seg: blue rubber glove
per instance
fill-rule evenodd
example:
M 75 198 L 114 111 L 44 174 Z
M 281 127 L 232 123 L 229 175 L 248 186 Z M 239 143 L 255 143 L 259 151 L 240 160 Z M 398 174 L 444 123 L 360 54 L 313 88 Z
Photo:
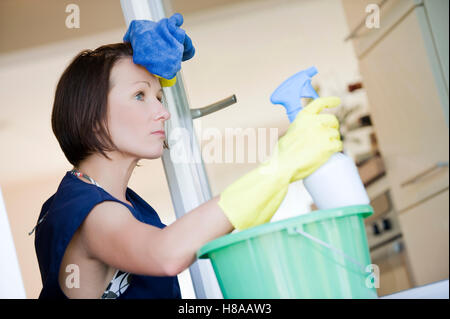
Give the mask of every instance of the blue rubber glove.
M 183 24 L 183 15 L 176 13 L 169 18 L 164 18 L 157 22 L 146 20 L 133 20 L 130 24 L 128 29 L 123 39 L 124 42 L 130 42 L 133 49 L 133 62 L 143 66 L 151 73 L 163 79 L 173 79 L 178 71 L 181 69 L 181 62 L 191 59 L 196 52 L 191 40 L 184 30 L 179 27 Z

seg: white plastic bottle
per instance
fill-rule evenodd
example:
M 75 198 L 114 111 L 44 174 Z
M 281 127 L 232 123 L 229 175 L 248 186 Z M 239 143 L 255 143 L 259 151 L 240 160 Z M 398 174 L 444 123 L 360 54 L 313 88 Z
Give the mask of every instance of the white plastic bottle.
M 336 153 L 331 156 L 329 160 L 309 176 L 303 180 L 304 185 L 311 196 L 318 209 L 328 209 L 346 206 L 357 205 L 362 205 L 369 204 L 370 200 L 365 189 L 354 161 L 348 156 L 342 153 Z

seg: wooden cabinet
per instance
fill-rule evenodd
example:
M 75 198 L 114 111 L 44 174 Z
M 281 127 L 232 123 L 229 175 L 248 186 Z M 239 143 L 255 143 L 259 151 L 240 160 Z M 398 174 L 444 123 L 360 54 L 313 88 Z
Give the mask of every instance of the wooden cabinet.
M 388 179 L 391 183 L 391 189 L 396 208 L 400 211 L 424 199 L 449 186 L 448 167 L 437 167 L 427 175 L 412 181 L 416 177 L 429 170 L 439 163 L 448 163 L 449 153 L 449 142 L 448 129 L 427 55 L 419 25 L 415 12 L 411 12 L 402 22 L 360 60 L 360 70 L 363 76 L 370 105 L 370 110 L 378 140 L 380 149 L 385 161 Z
M 446 190 L 429 200 L 401 213 L 399 217 L 409 262 L 409 269 L 412 275 L 414 281 L 414 285 L 422 285 L 449 278 L 449 191 Z
M 379 0 L 343 0 L 342 2 L 347 18 L 349 29 L 353 31 L 351 36 L 357 57 L 361 57 L 381 40 L 400 20 L 419 5 L 413 0 L 391 0 L 387 1 Z M 379 27 L 369 28 L 365 26 L 366 22 L 366 14 L 370 17 L 377 13 L 369 6 L 377 3 L 379 10 Z M 365 11 L 367 7 L 368 12 Z
M 448 31 L 441 26 L 448 25 L 448 4 L 440 0 L 427 7 L 427 1 L 417 0 L 389 0 L 382 3 L 380 29 L 369 29 L 364 26 L 352 35 L 352 40 L 359 62 L 360 70 L 368 98 L 372 120 L 386 168 L 387 178 L 394 205 L 399 215 L 399 222 L 405 239 L 406 249 L 414 284 L 420 285 L 447 278 L 449 265 L 448 258 L 449 249 L 448 238 L 449 139 L 448 116 L 448 70 L 443 70 L 448 63 Z M 357 21 L 364 21 L 365 8 L 360 1 L 342 0 L 343 6 L 351 29 L 358 26 Z M 431 10 L 440 14 L 433 14 L 433 21 L 430 21 Z M 439 13 L 438 2 L 443 9 Z

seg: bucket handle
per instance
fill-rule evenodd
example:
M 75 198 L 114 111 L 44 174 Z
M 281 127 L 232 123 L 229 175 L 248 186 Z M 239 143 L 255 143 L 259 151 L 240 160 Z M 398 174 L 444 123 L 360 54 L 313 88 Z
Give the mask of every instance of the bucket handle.
M 315 237 L 310 234 L 303 231 L 296 227 L 292 230 L 297 233 L 321 245 L 327 248 L 340 255 L 355 265 L 362 270 L 364 274 L 368 273 L 363 265 L 362 265 L 356 260 L 342 251 L 323 241 Z M 373 271 L 369 272 L 372 273 Z

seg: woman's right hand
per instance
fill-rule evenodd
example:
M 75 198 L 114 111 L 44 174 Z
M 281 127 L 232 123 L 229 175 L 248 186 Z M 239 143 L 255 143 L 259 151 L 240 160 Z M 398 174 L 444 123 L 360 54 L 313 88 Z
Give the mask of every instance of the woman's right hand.
M 331 114 L 319 114 L 323 109 L 337 107 L 340 103 L 339 97 L 325 97 L 315 99 L 302 110 L 298 114 L 296 118 L 289 127 L 285 135 L 279 139 L 275 155 L 271 160 L 279 161 L 277 163 L 283 166 L 282 170 L 286 169 L 291 172 L 286 174 L 291 175 L 290 182 L 306 178 L 329 159 L 331 155 L 342 150 L 342 143 L 340 139 L 339 127 L 339 123 L 336 117 Z

